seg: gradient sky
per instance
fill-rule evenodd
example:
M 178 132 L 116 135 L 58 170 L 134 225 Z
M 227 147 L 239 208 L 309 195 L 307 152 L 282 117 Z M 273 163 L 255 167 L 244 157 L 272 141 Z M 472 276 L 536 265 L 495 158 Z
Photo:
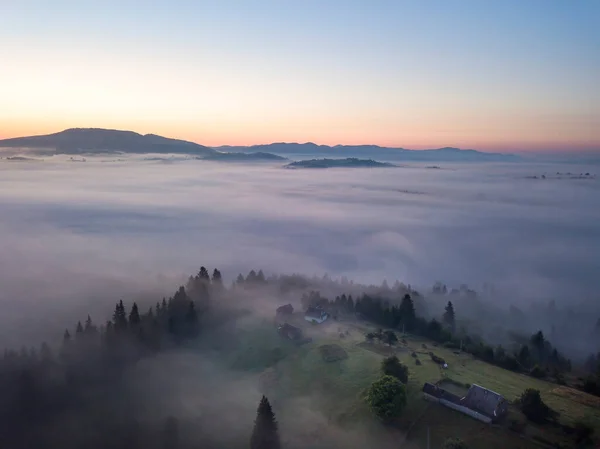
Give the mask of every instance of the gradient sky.
M 55 132 L 68 127 L 108 127 L 193 140 L 206 145 L 267 143 L 274 141 L 310 141 L 326 144 L 370 143 L 411 148 L 454 146 L 491 150 L 600 150 L 600 0 L 407 1 L 347 0 L 212 1 L 48 0 L 0 1 L 0 138 Z

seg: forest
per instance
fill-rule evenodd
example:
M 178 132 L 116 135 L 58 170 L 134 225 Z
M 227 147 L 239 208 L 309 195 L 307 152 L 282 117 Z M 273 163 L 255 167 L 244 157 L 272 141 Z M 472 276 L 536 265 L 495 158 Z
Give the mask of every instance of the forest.
M 326 309 L 334 320 L 348 316 L 373 323 L 382 329 L 365 335 L 366 340 L 376 340 L 393 345 L 397 339 L 394 330 L 423 336 L 448 348 L 465 351 L 488 363 L 560 384 L 567 384 L 598 395 L 599 357 L 592 354 L 585 363 L 573 362 L 553 345 L 540 330 L 521 337 L 521 341 L 510 346 L 492 345 L 460 326 L 460 310 L 448 299 L 442 317 L 425 318 L 416 311 L 423 295 L 403 284 L 385 288 L 385 293 L 340 294 L 329 299 L 313 288 L 317 283 L 300 276 L 274 276 L 266 278 L 262 271 L 252 271 L 246 276 L 239 275 L 229 288 L 225 286 L 220 271 L 215 268 L 211 275 L 203 266 L 196 275 L 189 278 L 185 286 L 180 286 L 173 295 L 141 310 L 137 303 L 127 304 L 122 299 L 116 303 L 110 320 L 98 324 L 89 316 L 65 331 L 60 345 L 55 347 L 43 342 L 37 348 L 6 349 L 0 363 L 0 447 L 27 448 L 36 447 L 87 448 L 205 448 L 213 445 L 199 437 L 180 436 L 178 415 L 172 414 L 159 421 L 145 418 L 145 412 L 130 389 L 131 376 L 125 374 L 142 360 L 155 358 L 160 354 L 195 350 L 192 342 L 211 339 L 218 326 L 236 318 L 227 304 L 242 299 L 250 310 L 255 306 L 251 303 L 269 291 L 278 295 L 297 296 L 303 307 L 320 306 Z M 247 443 L 253 448 L 276 448 L 280 446 L 276 419 L 267 398 L 263 397 L 257 405 L 257 418 Z M 347 289 L 356 292 L 357 286 L 345 285 Z M 177 377 L 169 380 L 177 384 Z

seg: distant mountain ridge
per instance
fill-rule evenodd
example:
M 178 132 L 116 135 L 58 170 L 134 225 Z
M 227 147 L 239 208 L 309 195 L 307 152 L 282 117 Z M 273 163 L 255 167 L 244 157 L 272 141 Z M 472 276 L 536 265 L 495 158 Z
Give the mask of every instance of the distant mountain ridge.
M 193 155 L 204 158 L 223 161 L 278 160 L 275 155 L 286 157 L 294 155 L 299 156 L 347 158 L 376 159 L 398 161 L 495 162 L 515 162 L 521 160 L 519 156 L 511 154 L 491 153 L 447 147 L 438 149 L 418 150 L 385 147 L 374 145 L 340 145 L 330 146 L 311 143 L 287 143 L 281 142 L 250 146 L 231 146 L 209 147 L 188 141 L 163 137 L 153 134 L 144 135 L 129 131 L 94 128 L 72 128 L 53 134 L 15 138 L 0 140 L 0 148 L 29 148 L 44 152 L 72 154 L 111 152 L 118 152 L 142 154 L 149 153 L 176 153 Z M 254 153 L 257 155 L 248 157 L 243 154 Z
M 330 156 L 346 158 L 372 158 L 394 160 L 417 161 L 477 161 L 514 162 L 522 160 L 519 156 L 513 154 L 493 153 L 488 153 L 470 149 L 462 149 L 449 147 L 421 150 L 412 150 L 401 148 L 384 147 L 376 145 L 338 145 L 332 146 L 315 144 L 311 142 L 305 143 L 286 143 L 281 142 L 268 144 L 249 146 L 230 146 L 212 147 L 220 151 L 251 152 L 268 152 L 283 155 L 311 155 L 318 154 L 324 156 Z
M 74 154 L 94 152 L 112 152 L 119 151 L 129 153 L 180 153 L 198 155 L 212 155 L 218 153 L 214 149 L 191 142 L 177 139 L 173 139 L 151 134 L 142 135 L 131 131 L 126 131 L 95 128 L 72 128 L 54 134 L 16 138 L 0 140 L 0 147 L 18 147 L 55 150 L 57 152 L 68 154 Z

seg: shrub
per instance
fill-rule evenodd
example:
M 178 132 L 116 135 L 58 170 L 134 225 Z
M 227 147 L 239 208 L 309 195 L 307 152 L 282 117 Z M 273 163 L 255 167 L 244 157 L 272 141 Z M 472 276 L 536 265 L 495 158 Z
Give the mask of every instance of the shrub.
M 457 438 L 450 438 L 446 439 L 442 447 L 442 449 L 468 449 L 468 446 L 461 440 Z
M 416 359 L 415 362 L 415 364 L 419 366 L 422 365 L 421 361 L 418 359 Z
M 416 358 L 417 356 L 416 352 L 413 351 L 411 354 L 412 357 Z
M 406 404 L 406 391 L 405 387 L 396 377 L 385 375 L 372 384 L 367 393 L 366 400 L 374 414 L 380 419 L 385 422 L 389 422 L 400 415 Z
M 542 368 L 537 364 L 530 370 L 529 374 L 533 377 L 538 378 L 540 379 L 545 377 L 546 375 L 546 373 L 544 369 Z
M 594 427 L 587 422 L 581 420 L 577 420 L 575 424 L 574 430 L 576 442 L 579 444 L 591 442 L 594 431 Z
M 550 408 L 542 401 L 539 390 L 529 388 L 524 391 L 518 401 L 522 412 L 531 422 L 542 423 L 549 419 L 554 420 L 558 417 L 558 413 Z
M 386 358 L 382 361 L 381 366 L 382 371 L 383 375 L 389 375 L 397 378 L 405 385 L 408 381 L 408 367 L 403 364 L 399 361 L 398 357 L 394 355 Z

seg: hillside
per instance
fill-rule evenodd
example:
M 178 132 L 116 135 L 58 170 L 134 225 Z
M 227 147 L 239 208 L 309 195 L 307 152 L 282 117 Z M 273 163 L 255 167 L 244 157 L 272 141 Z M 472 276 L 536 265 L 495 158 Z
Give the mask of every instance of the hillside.
M 287 168 L 305 168 L 309 169 L 320 168 L 377 168 L 396 167 L 392 164 L 379 162 L 371 159 L 345 158 L 347 159 L 313 159 L 293 162 L 284 166 Z
M 238 146 L 216 147 L 221 151 L 250 152 L 263 151 L 283 155 L 317 155 L 325 157 L 339 157 L 374 158 L 386 160 L 411 161 L 434 161 L 457 162 L 517 162 L 522 159 L 514 154 L 490 153 L 473 150 L 447 147 L 437 149 L 415 150 L 400 148 L 383 147 L 375 145 L 340 145 L 330 146 L 311 143 L 273 143 L 264 145 L 246 146 Z
M 146 153 L 182 153 L 203 156 L 215 154 L 215 150 L 192 142 L 164 137 L 152 134 L 141 135 L 136 132 L 93 128 L 72 128 L 54 134 L 15 138 L 0 140 L 0 147 L 9 148 L 26 148 L 48 152 L 71 154 L 116 152 L 135 153 L 141 154 Z

